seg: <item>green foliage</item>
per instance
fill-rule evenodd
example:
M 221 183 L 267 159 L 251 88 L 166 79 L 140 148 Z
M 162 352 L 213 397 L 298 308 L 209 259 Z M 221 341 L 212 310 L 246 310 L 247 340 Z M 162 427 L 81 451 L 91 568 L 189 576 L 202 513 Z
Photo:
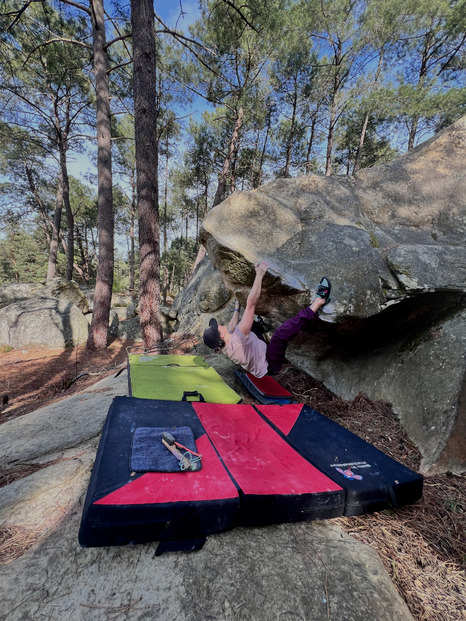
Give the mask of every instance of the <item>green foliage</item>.
M 232 1 L 200 0 L 200 16 L 187 38 L 174 37 L 157 24 L 156 98 L 159 199 L 163 257 L 174 293 L 182 286 L 196 253 L 195 239 L 202 219 L 212 204 L 226 162 L 228 166 L 222 197 L 235 189 L 252 189 L 274 178 L 316 172 L 351 174 L 354 169 L 383 164 L 466 113 L 466 0 L 266 0 Z M 95 113 L 89 21 L 84 13 L 62 2 L 5 0 L 0 21 L 0 227 L 1 280 L 44 278 L 47 260 L 46 231 L 50 235 L 58 184 L 58 148 L 68 113 L 75 122 L 66 137 L 66 154 L 83 151 L 86 135 L 94 135 Z M 126 288 L 137 267 L 137 210 L 132 83 L 129 35 L 129 7 L 116 2 L 108 28 L 108 39 L 118 39 L 110 48 L 114 179 L 113 192 L 116 232 L 136 252 L 130 267 L 118 258 L 115 265 L 115 289 Z M 93 280 L 97 261 L 97 179 L 93 188 L 70 176 L 70 199 L 75 222 L 75 262 Z M 64 274 L 64 253 L 59 245 L 58 272 Z M 235 143 L 231 137 L 241 112 L 241 123 Z M 63 217 L 62 226 L 66 241 L 67 225 Z M 204 113 L 193 118 L 194 110 Z M 68 43 L 78 39 L 80 46 Z
M 5 284 L 16 282 L 38 282 L 45 279 L 46 274 L 48 257 L 47 250 L 42 240 L 38 238 L 37 231 L 34 233 L 29 232 L 25 227 L 14 223 L 7 226 L 5 237 L 0 240 L 0 283 Z
M 349 111 L 342 125 L 342 129 L 337 133 L 334 162 L 339 174 L 352 174 L 364 121 L 363 110 Z M 369 116 L 364 143 L 360 157 L 360 168 L 364 168 L 390 161 L 397 155 L 397 151 L 391 146 L 389 137 L 383 134 L 384 124 L 375 113 Z
M 168 251 L 162 255 L 161 261 L 162 269 L 167 271 L 169 282 L 169 293 L 174 296 L 183 288 L 190 273 L 192 265 L 196 257 L 197 251 L 197 245 L 195 240 L 178 237 L 172 242 Z
M 128 264 L 123 258 L 120 253 L 117 252 L 115 256 L 114 267 L 114 275 L 113 286 L 112 290 L 116 293 L 122 293 L 127 291 L 129 286 L 129 273 Z

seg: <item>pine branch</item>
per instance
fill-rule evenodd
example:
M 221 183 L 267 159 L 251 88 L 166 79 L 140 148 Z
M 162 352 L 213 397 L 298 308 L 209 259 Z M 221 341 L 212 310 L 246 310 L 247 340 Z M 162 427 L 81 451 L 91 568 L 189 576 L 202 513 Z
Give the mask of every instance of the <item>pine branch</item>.
M 110 46 L 119 41 L 123 41 L 127 39 L 132 37 L 132 33 L 127 33 L 129 34 L 123 34 L 116 37 L 104 45 L 104 50 L 107 50 Z
M 158 31 L 156 29 L 155 34 L 170 34 L 192 52 L 191 48 L 186 43 L 192 43 L 200 48 L 216 57 L 217 55 L 214 51 L 207 47 L 197 41 L 169 28 L 162 20 L 158 15 L 155 15 L 156 20 L 163 26 L 164 30 Z
M 245 23 L 248 26 L 258 34 L 259 34 L 259 32 L 256 28 L 246 17 L 246 16 L 242 13 L 241 8 L 246 7 L 246 4 L 241 7 L 237 7 L 229 0 L 222 0 L 224 4 L 231 7 L 232 8 L 238 13 L 240 17 Z
M 91 9 L 80 3 L 76 2 L 73 0 L 59 0 L 62 2 L 85 12 L 90 16 L 92 16 L 92 12 Z M 92 0 L 90 0 L 91 4 L 92 4 Z
M 42 0 L 29 0 L 17 11 L 13 11 L 8 13 L 4 13 L 3 16 L 17 15 L 13 21 L 10 25 L 6 30 L 8 32 L 12 29 L 21 18 L 22 14 L 28 9 L 31 4 Z
M 72 39 L 69 39 L 60 37 L 56 37 L 54 38 L 42 43 L 31 50 L 26 58 L 23 63 L 23 67 L 27 64 L 29 60 L 34 54 L 38 50 L 51 44 L 56 42 L 60 42 L 71 43 L 85 48 L 92 51 L 92 46 L 88 44 Z

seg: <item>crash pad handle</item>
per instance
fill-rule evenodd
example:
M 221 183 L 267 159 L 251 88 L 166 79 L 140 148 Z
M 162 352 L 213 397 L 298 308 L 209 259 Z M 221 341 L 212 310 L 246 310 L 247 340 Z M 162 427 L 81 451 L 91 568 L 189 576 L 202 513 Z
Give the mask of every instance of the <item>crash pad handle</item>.
M 187 397 L 199 397 L 199 402 L 205 402 L 205 400 L 202 394 L 197 391 L 184 391 L 182 399 L 182 401 L 188 401 Z

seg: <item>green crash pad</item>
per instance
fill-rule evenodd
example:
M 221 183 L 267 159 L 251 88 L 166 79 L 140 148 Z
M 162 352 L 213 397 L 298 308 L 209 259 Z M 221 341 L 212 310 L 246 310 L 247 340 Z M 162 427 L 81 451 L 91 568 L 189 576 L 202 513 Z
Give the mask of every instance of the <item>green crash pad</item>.
M 181 401 L 186 393 L 200 393 L 206 402 L 213 403 L 232 404 L 241 402 L 241 397 L 225 383 L 219 374 L 200 356 L 136 354 L 128 354 L 128 368 L 129 390 L 130 396 L 148 399 L 175 401 Z M 196 400 L 196 397 L 187 396 L 187 400 Z

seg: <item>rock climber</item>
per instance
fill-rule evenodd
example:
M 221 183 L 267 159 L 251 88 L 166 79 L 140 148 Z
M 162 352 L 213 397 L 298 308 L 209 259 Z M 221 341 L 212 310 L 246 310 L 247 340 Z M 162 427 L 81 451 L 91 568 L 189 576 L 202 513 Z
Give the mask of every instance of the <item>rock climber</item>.
M 316 298 L 311 305 L 301 310 L 293 317 L 287 320 L 276 329 L 268 345 L 255 325 L 255 309 L 260 297 L 263 279 L 269 267 L 265 261 L 255 265 L 256 276 L 248 296 L 245 310 L 240 321 L 241 306 L 236 302 L 232 318 L 227 326 L 219 325 L 215 318 L 211 319 L 203 337 L 205 344 L 216 351 L 221 351 L 231 360 L 256 377 L 261 378 L 267 374 L 274 375 L 280 371 L 284 362 L 287 345 L 290 339 L 296 335 L 308 324 L 316 319 L 318 311 L 330 301 L 331 281 L 326 277 L 322 278 L 316 290 Z

